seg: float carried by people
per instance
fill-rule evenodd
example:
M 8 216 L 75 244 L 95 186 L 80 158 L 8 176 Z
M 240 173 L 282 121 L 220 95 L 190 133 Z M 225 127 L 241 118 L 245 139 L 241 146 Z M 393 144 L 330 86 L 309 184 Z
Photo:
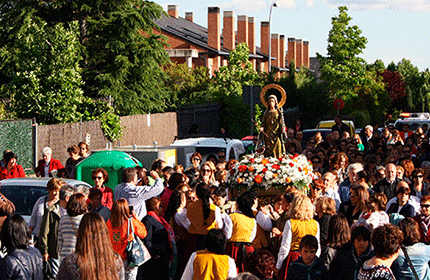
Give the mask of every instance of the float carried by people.
M 282 107 L 285 103 L 286 99 L 286 94 L 284 89 L 276 84 L 271 84 L 264 87 L 260 94 L 260 99 L 262 103 L 267 109 L 263 116 L 262 125 L 259 129 L 260 133 L 264 134 L 264 146 L 261 152 L 246 156 L 231 169 L 228 180 L 229 185 L 240 192 L 244 190 L 251 189 L 268 194 L 268 192 L 283 192 L 287 186 L 292 186 L 306 194 L 309 192 L 309 187 L 313 178 L 312 167 L 310 163 L 304 155 L 294 155 L 286 154 L 285 144 L 286 140 L 284 119 L 282 111 Z M 278 90 L 281 94 L 281 102 L 278 103 L 276 95 L 271 94 L 266 98 L 266 92 L 270 89 Z
M 277 158 L 273 157 L 266 157 L 263 155 L 254 154 L 250 155 L 247 155 L 240 161 L 234 165 L 230 172 L 228 179 L 229 184 L 232 188 L 236 188 L 241 190 L 246 189 L 253 189 L 263 191 L 274 191 L 289 186 L 293 186 L 299 190 L 307 194 L 309 190 L 309 186 L 312 181 L 312 166 L 304 155 L 285 155 Z

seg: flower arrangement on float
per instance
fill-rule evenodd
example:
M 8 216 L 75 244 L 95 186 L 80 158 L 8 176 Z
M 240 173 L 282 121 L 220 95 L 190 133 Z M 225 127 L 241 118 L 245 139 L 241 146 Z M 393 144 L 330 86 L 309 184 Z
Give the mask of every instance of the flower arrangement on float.
M 248 189 L 255 188 L 259 188 L 266 191 L 273 188 L 277 188 L 289 186 L 293 186 L 304 193 L 308 193 L 310 184 L 312 181 L 312 167 L 310 163 L 304 155 L 285 155 L 279 158 L 271 157 L 264 157 L 263 155 L 255 154 L 247 155 L 240 161 L 234 165 L 229 174 L 227 181 L 232 188 L 241 188 L 245 187 Z

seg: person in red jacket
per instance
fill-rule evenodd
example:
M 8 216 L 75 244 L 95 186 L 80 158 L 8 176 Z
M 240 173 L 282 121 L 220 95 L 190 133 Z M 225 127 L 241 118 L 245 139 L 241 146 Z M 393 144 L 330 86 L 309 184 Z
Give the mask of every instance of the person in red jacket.
M 0 180 L 12 178 L 19 178 L 26 177 L 22 166 L 17 164 L 17 158 L 16 154 L 12 152 L 9 152 L 5 154 L 4 158 L 5 162 L 5 166 L 0 168 Z
M 35 172 L 37 177 L 55 177 L 59 170 L 63 169 L 64 167 L 59 160 L 53 159 L 52 156 L 52 152 L 51 148 L 47 147 L 44 147 L 42 151 L 43 159 L 39 161 L 37 167 L 35 168 Z

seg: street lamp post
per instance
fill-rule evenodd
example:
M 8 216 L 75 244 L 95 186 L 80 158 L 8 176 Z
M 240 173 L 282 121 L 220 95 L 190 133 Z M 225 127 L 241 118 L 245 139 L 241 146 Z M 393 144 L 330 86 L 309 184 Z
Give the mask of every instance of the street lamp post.
M 271 4 L 270 8 L 269 17 L 269 55 L 268 70 L 269 74 L 271 71 L 271 21 L 272 9 L 273 7 L 277 7 L 276 1 L 275 1 Z

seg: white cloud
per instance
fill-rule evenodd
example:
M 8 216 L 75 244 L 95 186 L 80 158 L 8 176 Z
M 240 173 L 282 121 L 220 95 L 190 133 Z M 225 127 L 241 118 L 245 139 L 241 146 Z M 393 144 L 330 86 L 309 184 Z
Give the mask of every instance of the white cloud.
M 323 0 L 323 3 L 331 7 L 335 7 L 343 5 L 347 6 L 351 9 L 356 10 L 379 10 L 383 9 L 404 10 L 414 11 L 421 12 L 430 12 L 430 0 Z
M 307 6 L 310 7 L 314 6 L 314 1 L 312 0 L 307 0 Z

